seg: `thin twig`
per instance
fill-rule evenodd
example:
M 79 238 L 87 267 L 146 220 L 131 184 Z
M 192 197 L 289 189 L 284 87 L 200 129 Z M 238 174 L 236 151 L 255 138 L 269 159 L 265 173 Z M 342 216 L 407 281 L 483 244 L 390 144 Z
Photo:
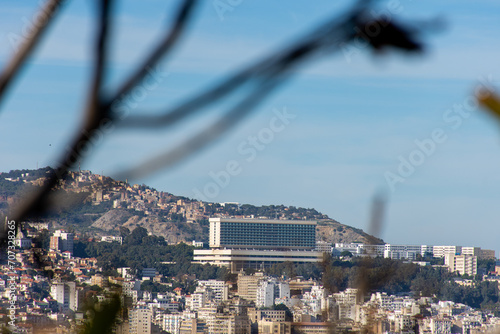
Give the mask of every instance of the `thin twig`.
M 338 18 L 332 19 L 320 26 L 296 43 L 270 55 L 264 57 L 255 63 L 242 69 L 213 87 L 199 93 L 185 102 L 158 115 L 129 116 L 117 124 L 120 128 L 143 128 L 147 129 L 167 127 L 207 107 L 240 88 L 243 85 L 253 80 L 267 81 L 275 73 L 284 70 L 293 63 L 323 49 L 338 49 L 341 42 L 346 42 L 352 38 L 355 24 L 354 19 L 359 13 L 348 14 L 346 19 L 339 22 Z
M 110 97 L 105 106 L 109 108 L 115 101 L 117 101 L 128 93 L 132 89 L 141 82 L 151 68 L 155 66 L 161 59 L 165 57 L 177 42 L 179 38 L 185 30 L 187 24 L 192 16 L 194 7 L 197 1 L 198 0 L 184 0 L 184 1 L 178 12 L 173 25 L 169 31 L 162 40 L 153 50 L 150 54 L 130 77 L 129 79 L 125 80 L 122 86 Z
M 110 9 L 112 0 L 100 0 L 99 24 L 96 38 L 94 68 L 92 78 L 90 85 L 88 102 L 85 113 L 85 120 L 81 128 L 77 133 L 70 146 L 69 150 L 65 151 L 59 165 L 54 173 L 50 175 L 47 181 L 40 190 L 36 192 L 15 209 L 13 219 L 16 221 L 23 221 L 27 216 L 40 214 L 46 211 L 47 207 L 51 207 L 49 193 L 57 184 L 60 180 L 65 178 L 67 172 L 84 154 L 87 146 L 94 133 L 100 126 L 105 113 L 101 107 L 100 94 L 104 75 L 107 56 L 107 41 L 110 23 Z
M 52 22 L 57 11 L 64 0 L 48 0 L 43 8 L 42 7 L 36 16 L 40 21 L 34 24 L 30 34 L 26 37 L 26 41 L 20 45 L 20 49 L 18 51 L 11 59 L 4 70 L 0 75 L 0 102 L 5 98 L 7 90 L 20 72 L 21 69 L 27 59 L 41 40 L 50 23 Z
M 193 136 L 170 151 L 163 153 L 117 175 L 117 179 L 129 178 L 134 179 L 144 177 L 161 169 L 169 167 L 191 155 L 192 153 L 202 149 L 218 139 L 225 133 L 231 129 L 255 108 L 262 101 L 264 97 L 272 92 L 281 80 L 275 78 L 262 85 L 254 92 L 234 107 L 216 122 L 201 132 Z
M 254 78 L 253 88 L 242 101 L 225 114 L 213 125 L 174 148 L 132 168 L 118 174 L 116 178 L 121 179 L 125 178 L 132 179 L 144 177 L 163 168 L 169 167 L 182 160 L 196 151 L 208 146 L 228 131 L 244 118 L 258 103 L 281 83 L 284 75 L 290 73 L 294 67 L 326 47 L 331 51 L 340 49 L 341 43 L 349 41 L 352 37 L 348 32 L 355 22 L 353 16 L 339 24 L 336 20 L 332 20 L 326 25 L 310 34 L 308 38 L 288 48 L 283 52 L 278 52 L 237 73 L 217 86 L 201 94 L 178 107 L 155 119 L 154 117 L 147 121 L 149 127 L 157 126 L 159 122 L 163 126 L 170 125 L 220 99 Z M 142 117 L 137 117 L 138 122 Z

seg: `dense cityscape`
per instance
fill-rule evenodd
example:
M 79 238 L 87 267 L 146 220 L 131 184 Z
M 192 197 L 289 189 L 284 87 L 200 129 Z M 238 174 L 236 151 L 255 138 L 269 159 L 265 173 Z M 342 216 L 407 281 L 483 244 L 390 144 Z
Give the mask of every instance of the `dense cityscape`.
M 97 207 L 109 201 L 113 210 L 122 207 L 143 213 L 145 217 L 168 215 L 184 220 L 208 220 L 204 236 L 198 240 L 185 240 L 173 243 L 139 225 L 132 229 L 75 229 L 75 224 L 64 227 L 54 217 L 44 221 L 17 223 L 5 217 L 3 229 L 9 233 L 6 256 L 2 257 L 0 276 L 1 307 L 0 319 L 3 330 L 15 333 L 78 333 L 103 314 L 116 308 L 109 318 L 113 333 L 149 334 L 154 333 L 322 333 L 341 332 L 462 334 L 485 333 L 500 326 L 498 302 L 500 270 L 495 251 L 473 246 L 443 245 L 409 245 L 362 242 L 337 242 L 321 240 L 317 232 L 318 222 L 326 217 L 310 209 L 299 217 L 294 209 L 289 217 L 286 209 L 279 217 L 234 215 L 220 210 L 207 213 L 204 209 L 211 206 L 205 203 L 163 194 L 146 187 L 118 182 L 81 170 L 62 183 L 60 190 L 85 195 L 91 206 Z M 30 177 L 28 171 L 17 177 L 2 175 L 5 182 L 37 185 L 43 181 L 43 176 Z M 13 203 L 16 199 L 4 190 L 4 202 Z M 236 202 L 227 207 L 242 208 Z
M 0 334 L 500 334 L 500 260 L 497 225 L 500 214 L 498 125 L 500 120 L 500 45 L 498 41 L 500 1 L 383 1 L 149 0 L 91 1 L 33 0 L 2 2 L 0 30 Z

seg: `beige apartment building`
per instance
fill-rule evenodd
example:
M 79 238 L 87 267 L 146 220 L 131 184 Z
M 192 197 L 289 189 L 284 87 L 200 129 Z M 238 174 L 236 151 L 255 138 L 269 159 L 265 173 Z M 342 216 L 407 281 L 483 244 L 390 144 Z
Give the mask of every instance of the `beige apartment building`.
M 457 272 L 461 275 L 465 274 L 473 276 L 477 274 L 477 256 L 471 255 L 456 255 L 451 253 L 444 256 L 445 262 L 445 266 L 447 266 L 450 272 Z

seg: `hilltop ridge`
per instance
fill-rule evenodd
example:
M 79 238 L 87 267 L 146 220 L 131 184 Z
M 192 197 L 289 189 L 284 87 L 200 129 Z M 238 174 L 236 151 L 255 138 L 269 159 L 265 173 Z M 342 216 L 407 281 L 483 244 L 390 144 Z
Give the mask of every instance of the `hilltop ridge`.
M 59 208 L 44 220 L 50 222 L 56 227 L 68 227 L 92 235 L 120 235 L 126 228 L 130 231 L 139 226 L 146 228 L 150 234 L 163 236 L 168 243 L 175 243 L 195 240 L 207 242 L 208 236 L 208 217 L 237 218 L 262 218 L 304 220 L 318 220 L 317 239 L 330 243 L 345 242 L 383 243 L 383 241 L 367 234 L 361 230 L 343 224 L 314 209 L 280 205 L 255 206 L 250 204 L 212 203 L 175 195 L 168 192 L 160 191 L 142 184 L 131 184 L 85 170 L 69 172 L 67 177 L 58 184 L 58 200 Z M 6 214 L 10 206 L 21 198 L 22 194 L 39 186 L 45 181 L 47 174 L 54 171 L 49 167 L 36 170 L 15 170 L 8 173 L 0 173 L 0 211 Z

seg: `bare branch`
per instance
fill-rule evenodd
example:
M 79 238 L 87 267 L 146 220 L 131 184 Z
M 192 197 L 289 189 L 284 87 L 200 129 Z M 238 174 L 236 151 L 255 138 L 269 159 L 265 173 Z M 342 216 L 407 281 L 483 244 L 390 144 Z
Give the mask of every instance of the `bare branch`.
M 117 92 L 110 97 L 106 104 L 108 108 L 113 104 L 113 102 L 118 100 L 129 92 L 133 88 L 141 82 L 148 72 L 146 71 L 156 65 L 162 58 L 166 56 L 176 43 L 184 30 L 188 22 L 192 15 L 194 7 L 197 1 L 198 0 L 184 0 L 184 2 L 180 8 L 173 25 L 169 32 L 165 35 L 163 39 L 145 60 L 141 65 L 139 65 L 135 73 L 127 80 L 124 83 L 117 91 Z
M 95 131 L 101 126 L 101 122 L 105 114 L 102 105 L 100 94 L 106 61 L 107 55 L 107 40 L 110 22 L 110 9 L 112 0 L 100 0 L 98 27 L 96 38 L 94 67 L 92 79 L 90 85 L 88 103 L 85 114 L 85 121 L 73 140 L 69 150 L 64 152 L 60 163 L 55 172 L 49 178 L 42 188 L 25 201 L 14 212 L 14 220 L 21 221 L 27 217 L 33 215 L 37 215 L 46 211 L 48 207 L 52 206 L 50 202 L 51 200 L 50 192 L 57 184 L 59 180 L 64 178 L 67 172 L 75 163 L 81 159 Z
M 243 85 L 251 81 L 266 81 L 276 73 L 284 71 L 296 63 L 325 48 L 338 49 L 340 43 L 349 41 L 353 36 L 354 19 L 359 13 L 348 15 L 348 19 L 344 21 L 337 18 L 330 20 L 296 43 L 284 49 L 274 53 L 239 71 L 215 86 L 199 94 L 178 106 L 168 110 L 160 115 L 140 116 L 129 116 L 117 125 L 123 128 L 159 128 L 169 126 L 207 107 L 240 88 Z M 253 83 L 258 86 L 259 82 Z
M 271 93 L 281 80 L 275 78 L 264 84 L 257 90 L 234 107 L 216 122 L 205 130 L 195 135 L 170 151 L 166 152 L 144 162 L 135 167 L 120 173 L 115 177 L 119 179 L 128 178 L 134 179 L 144 177 L 161 169 L 169 167 L 189 156 L 193 153 L 202 149 L 215 141 L 232 128 L 254 109 L 263 99 L 267 95 Z
M 31 31 L 25 42 L 21 45 L 19 50 L 12 58 L 0 76 L 0 103 L 4 97 L 5 98 L 7 90 L 19 73 L 26 60 L 41 40 L 46 29 L 53 20 L 55 14 L 64 0 L 48 0 L 43 8 L 39 9 L 41 14 L 36 16 L 40 19 Z

